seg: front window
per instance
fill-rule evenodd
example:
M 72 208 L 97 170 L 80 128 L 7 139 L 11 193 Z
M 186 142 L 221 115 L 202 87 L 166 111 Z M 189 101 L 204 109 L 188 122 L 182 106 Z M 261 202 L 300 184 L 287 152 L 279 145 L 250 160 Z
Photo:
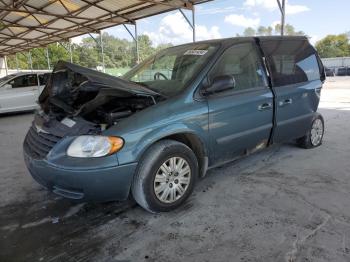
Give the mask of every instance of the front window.
M 25 75 L 19 76 L 13 79 L 10 83 L 12 86 L 12 88 L 19 88 L 26 87 L 37 86 L 38 84 L 37 79 L 37 75 L 35 74 L 27 74 L 29 75 Z
M 208 61 L 216 51 L 218 49 L 218 45 L 214 44 L 203 43 L 199 44 L 191 44 L 170 48 L 162 51 L 153 57 L 140 64 L 125 74 L 123 78 L 131 81 L 141 83 L 150 89 L 166 96 L 172 96 L 177 94 L 184 90 L 191 80 L 208 62 Z
M 243 43 L 241 44 L 237 44 L 229 48 L 225 51 L 209 74 L 210 81 L 217 77 L 226 75 L 233 76 L 235 80 L 235 91 L 253 88 L 261 87 L 265 86 L 262 66 L 260 62 L 260 57 L 259 57 L 254 44 L 250 43 Z

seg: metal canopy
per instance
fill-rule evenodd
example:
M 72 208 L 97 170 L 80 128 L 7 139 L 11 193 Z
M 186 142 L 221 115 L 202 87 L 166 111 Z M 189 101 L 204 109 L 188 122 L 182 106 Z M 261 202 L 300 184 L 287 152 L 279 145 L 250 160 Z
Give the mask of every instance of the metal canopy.
M 73 37 L 89 33 L 97 33 L 102 29 L 123 24 L 135 24 L 136 20 L 147 17 L 182 8 L 183 9 L 193 10 L 193 5 L 210 1 L 211 0 L 112 0 L 50 0 L 46 1 L 40 0 L 0 0 L 0 56 L 7 55 L 38 47 L 42 47 L 54 42 L 63 41 Z

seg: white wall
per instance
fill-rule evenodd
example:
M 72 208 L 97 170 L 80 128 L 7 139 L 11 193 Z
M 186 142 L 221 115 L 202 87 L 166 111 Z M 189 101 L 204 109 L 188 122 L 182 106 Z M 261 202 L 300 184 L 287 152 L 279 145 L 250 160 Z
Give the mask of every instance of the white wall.
M 338 57 L 334 58 L 325 58 L 321 59 L 325 67 L 332 68 L 346 67 L 350 67 L 350 57 Z
M 0 77 L 5 76 L 6 74 L 5 60 L 4 57 L 0 57 Z

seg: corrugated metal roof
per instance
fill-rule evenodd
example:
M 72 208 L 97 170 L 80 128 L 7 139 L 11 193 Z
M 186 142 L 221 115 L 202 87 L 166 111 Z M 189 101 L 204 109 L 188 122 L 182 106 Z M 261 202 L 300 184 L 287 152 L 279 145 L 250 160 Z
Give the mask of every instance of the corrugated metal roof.
M 193 5 L 210 1 L 212 0 L 105 0 L 20 0 L 16 1 L 8 0 L 0 0 L 0 55 L 6 55 L 45 45 L 54 42 L 66 40 L 72 37 L 84 34 L 97 32 L 102 29 L 125 23 L 134 23 L 136 20 L 181 8 L 191 9 Z

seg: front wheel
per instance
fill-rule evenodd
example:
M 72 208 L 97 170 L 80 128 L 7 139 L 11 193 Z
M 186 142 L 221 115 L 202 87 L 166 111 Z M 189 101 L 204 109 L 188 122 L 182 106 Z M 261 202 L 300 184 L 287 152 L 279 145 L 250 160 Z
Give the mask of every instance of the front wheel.
M 171 140 L 163 140 L 156 143 L 149 148 L 140 162 L 137 169 L 132 186 L 132 195 L 138 204 L 147 210 L 154 213 L 159 212 L 171 211 L 179 206 L 188 198 L 192 191 L 198 174 L 198 164 L 196 156 L 190 148 L 179 142 Z
M 322 143 L 324 132 L 324 120 L 322 116 L 322 115 L 317 113 L 314 118 L 312 122 L 311 127 L 307 134 L 303 137 L 299 139 L 298 140 L 298 145 L 302 147 L 307 149 L 317 147 L 321 145 Z

